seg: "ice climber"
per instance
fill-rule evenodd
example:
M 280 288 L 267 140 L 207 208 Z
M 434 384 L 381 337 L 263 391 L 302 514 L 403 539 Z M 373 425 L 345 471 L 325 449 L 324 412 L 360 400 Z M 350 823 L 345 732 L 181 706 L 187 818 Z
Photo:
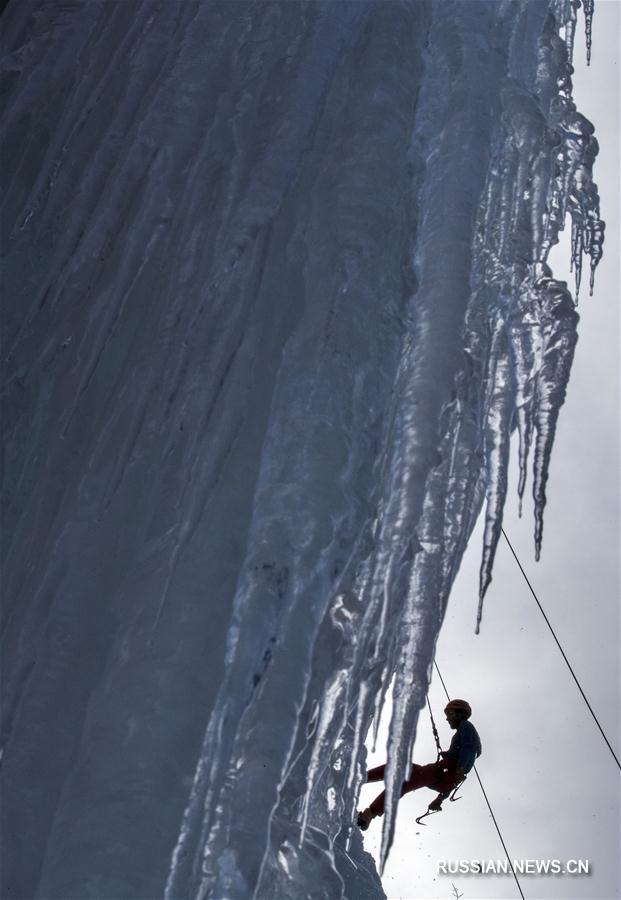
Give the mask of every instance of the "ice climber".
M 448 751 L 441 751 L 441 757 L 436 762 L 425 765 L 412 764 L 409 778 L 402 784 L 400 796 L 422 787 L 427 787 L 439 793 L 429 806 L 429 810 L 436 811 L 441 810 L 441 803 L 464 778 L 474 765 L 476 758 L 481 755 L 481 742 L 475 727 L 469 720 L 471 713 L 471 706 L 465 700 L 455 699 L 448 703 L 444 711 L 449 726 L 456 732 L 452 739 Z M 374 817 L 384 815 L 385 790 L 365 809 L 359 812 L 357 821 L 360 828 L 365 831 Z M 367 782 L 383 781 L 386 765 L 381 765 L 367 771 Z

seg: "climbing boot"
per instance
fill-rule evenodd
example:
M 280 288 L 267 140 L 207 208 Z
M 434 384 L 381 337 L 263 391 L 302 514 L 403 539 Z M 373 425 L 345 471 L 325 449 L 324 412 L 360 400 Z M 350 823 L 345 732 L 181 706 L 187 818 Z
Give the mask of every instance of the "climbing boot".
M 366 831 L 369 827 L 370 823 L 374 817 L 373 813 L 370 808 L 366 809 L 358 813 L 357 822 L 358 825 L 362 831 Z

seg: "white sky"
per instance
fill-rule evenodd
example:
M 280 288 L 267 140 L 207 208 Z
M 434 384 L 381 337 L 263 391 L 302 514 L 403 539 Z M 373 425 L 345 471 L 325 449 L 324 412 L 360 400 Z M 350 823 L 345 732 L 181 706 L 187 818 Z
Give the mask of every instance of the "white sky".
M 481 635 L 474 636 L 482 531 L 477 527 L 455 584 L 439 644 L 437 660 L 451 695 L 469 699 L 485 752 L 477 766 L 512 859 L 589 859 L 592 871 L 589 876 L 520 876 L 521 887 L 527 900 L 612 900 L 620 895 L 620 774 L 503 539 L 497 553 L 493 581 L 486 598 Z M 582 16 L 576 34 L 574 93 L 578 108 L 594 123 L 601 150 L 594 171 L 602 197 L 602 215 L 607 224 L 604 257 L 597 272 L 594 298 L 588 298 L 588 274 L 581 290 L 579 338 L 566 404 L 562 409 L 552 458 L 541 563 L 534 563 L 532 507 L 529 482 L 523 518 L 516 516 L 516 447 L 512 448 L 513 477 L 503 524 L 618 757 L 621 753 L 620 714 L 620 498 L 619 207 L 619 88 L 620 0 L 596 0 L 591 68 L 586 69 Z M 436 875 L 437 860 L 502 860 L 505 855 L 473 772 L 458 803 L 447 803 L 442 814 L 428 818 L 428 828 L 414 823 L 434 795 L 427 789 L 406 795 L 400 803 L 395 840 L 383 881 L 389 900 L 453 898 L 453 883 L 466 900 L 519 898 L 513 876 Z M 436 759 L 428 714 L 422 713 L 414 757 L 421 764 Z M 444 694 L 436 677 L 430 695 L 443 746 L 447 746 L 451 735 L 443 717 Z M 566 242 L 551 257 L 555 276 L 570 280 Z M 381 826 L 377 819 L 365 834 L 365 847 L 378 857 Z M 386 727 L 367 765 L 385 761 Z M 375 784 L 363 787 L 360 806 L 366 806 L 383 786 Z

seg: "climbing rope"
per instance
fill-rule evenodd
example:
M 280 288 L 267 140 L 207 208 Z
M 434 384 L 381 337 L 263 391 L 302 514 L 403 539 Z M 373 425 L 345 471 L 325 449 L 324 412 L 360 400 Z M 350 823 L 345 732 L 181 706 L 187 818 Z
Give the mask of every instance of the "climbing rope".
M 503 527 L 502 533 L 521 572 L 542 614 L 545 621 L 572 676 L 581 694 L 583 699 L 618 767 L 621 769 L 621 764 L 610 743 L 598 719 L 589 702 L 571 665 L 544 610 L 536 594 Z
M 511 856 L 510 856 L 497 821 L 475 765 L 473 768 L 481 789 L 491 816 L 498 834 L 512 873 L 519 891 L 522 900 L 525 900 L 524 895 L 513 865 Z M 451 698 L 445 684 L 436 661 L 434 659 L 434 665 L 439 677 L 448 700 L 450 702 Z
M 431 722 L 432 729 L 437 751 L 437 761 L 439 761 L 441 757 L 442 751 L 438 732 L 433 715 L 432 709 L 428 695 L 427 700 Z

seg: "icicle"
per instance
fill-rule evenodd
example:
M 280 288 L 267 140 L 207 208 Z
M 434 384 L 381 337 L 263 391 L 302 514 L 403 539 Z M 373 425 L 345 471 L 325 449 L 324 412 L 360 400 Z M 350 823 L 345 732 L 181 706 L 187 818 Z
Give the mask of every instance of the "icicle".
M 546 503 L 546 487 L 550 459 L 559 411 L 564 401 L 577 337 L 578 316 L 575 310 L 569 293 L 564 283 L 552 279 L 537 286 L 542 310 L 543 341 L 541 366 L 537 379 L 534 416 L 536 433 L 534 456 L 533 496 L 535 503 L 535 559 L 540 559 L 543 528 L 543 516 Z
M 357 635 L 352 628 L 361 608 L 361 601 L 356 589 L 335 596 L 323 625 L 319 640 L 323 654 L 333 665 L 327 669 L 317 719 L 317 726 L 313 731 L 312 750 L 306 770 L 306 791 L 303 799 L 299 845 L 303 844 L 306 834 L 311 796 L 333 748 L 340 741 L 347 726 L 351 677 L 356 665 L 358 650 Z M 362 688 L 357 710 L 365 712 L 365 700 L 368 692 Z M 357 724 L 354 736 L 354 744 L 358 746 L 361 739 L 360 728 Z M 353 754 L 352 760 L 357 759 L 357 754 Z
M 578 222 L 572 228 L 572 266 L 575 276 L 575 301 L 578 302 L 581 281 L 582 267 L 583 241 L 583 232 Z
M 589 288 L 589 292 L 592 297 L 593 294 L 596 269 L 602 257 L 605 232 L 605 224 L 599 217 L 599 209 L 597 213 L 590 218 L 589 223 L 590 228 L 589 241 L 590 271 Z
M 480 571 L 479 600 L 475 631 L 479 632 L 482 614 L 484 596 L 491 581 L 493 563 L 502 525 L 502 515 L 507 488 L 511 422 L 514 404 L 514 391 L 513 374 L 508 360 L 506 324 L 500 317 L 496 323 L 490 356 L 491 364 L 489 398 L 487 405 L 485 428 L 485 449 L 487 465 L 487 499 L 482 559 Z
M 541 347 L 540 329 L 536 317 L 531 309 L 531 299 L 525 286 L 519 308 L 511 318 L 509 331 L 511 352 L 516 390 L 515 404 L 519 438 L 518 513 L 522 515 L 523 498 L 527 476 L 527 467 L 533 432 L 533 416 L 532 412 L 534 388 L 537 371 L 540 365 Z
M 389 733 L 385 780 L 386 800 L 380 856 L 380 871 L 383 872 L 393 840 L 397 808 L 402 782 L 409 772 L 419 710 L 423 707 L 428 687 L 428 660 L 432 659 L 434 629 L 424 611 L 426 607 L 424 591 L 416 574 L 423 561 L 417 558 L 413 571 L 412 581 L 409 589 L 400 630 L 401 644 L 393 688 L 393 705 Z M 421 653 L 422 647 L 430 654 Z
M 576 23 L 577 25 L 577 10 L 575 2 L 571 1 L 568 5 L 569 12 L 569 16 L 565 23 L 565 43 L 566 43 L 568 59 L 571 61 L 573 57 Z
M 347 783 L 347 789 L 355 798 L 355 793 L 353 789 L 357 776 L 357 768 L 356 763 L 359 758 L 365 735 L 364 733 L 367 720 L 367 710 L 369 703 L 370 690 L 366 680 L 361 683 L 355 714 L 352 745 L 351 762 L 348 770 Z
M 306 777 L 307 789 L 303 800 L 299 844 L 300 848 L 304 843 L 308 821 L 309 807 L 312 791 L 318 778 L 321 767 L 329 757 L 329 752 L 335 745 L 335 738 L 345 725 L 347 710 L 347 705 L 343 700 L 346 693 L 349 679 L 349 671 L 347 667 L 338 671 L 327 688 L 322 699 L 321 708 L 310 761 L 308 765 Z
M 388 663 L 383 669 L 380 682 L 380 687 L 375 696 L 373 706 L 374 710 L 373 714 L 372 735 L 372 748 L 375 753 L 378 738 L 382 712 L 384 707 L 385 700 L 390 686 L 391 672 Z
M 590 66 L 591 56 L 592 32 L 592 23 L 594 12 L 594 0 L 582 0 L 583 4 L 584 17 L 585 21 L 586 54 L 587 66 Z

